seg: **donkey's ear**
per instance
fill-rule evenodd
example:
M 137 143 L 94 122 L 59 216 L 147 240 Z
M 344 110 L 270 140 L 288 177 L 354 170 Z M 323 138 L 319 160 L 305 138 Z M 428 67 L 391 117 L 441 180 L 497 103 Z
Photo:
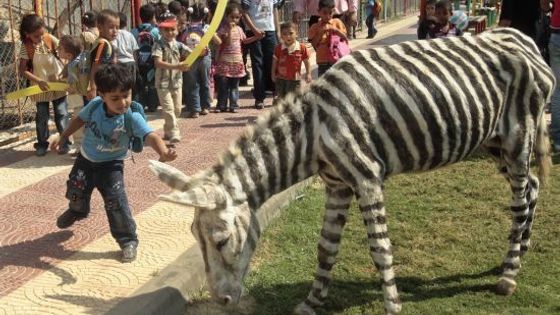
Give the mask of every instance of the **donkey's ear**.
M 150 168 L 158 177 L 162 181 L 172 188 L 177 190 L 184 191 L 188 189 L 190 185 L 191 178 L 189 177 L 179 170 L 167 164 L 153 160 L 150 160 Z
M 206 210 L 213 210 L 219 208 L 224 208 L 226 201 L 225 191 L 220 187 L 214 184 L 204 184 L 187 191 L 176 191 L 166 195 L 161 195 L 160 198 L 168 201 L 190 206 Z

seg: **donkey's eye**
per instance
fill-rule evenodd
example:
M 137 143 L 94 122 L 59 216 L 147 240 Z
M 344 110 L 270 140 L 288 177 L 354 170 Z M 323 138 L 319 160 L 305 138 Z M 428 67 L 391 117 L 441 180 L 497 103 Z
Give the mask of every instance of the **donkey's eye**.
M 220 241 L 216 244 L 216 247 L 218 251 L 222 251 L 220 250 L 227 244 L 231 237 L 231 236 L 228 237 Z

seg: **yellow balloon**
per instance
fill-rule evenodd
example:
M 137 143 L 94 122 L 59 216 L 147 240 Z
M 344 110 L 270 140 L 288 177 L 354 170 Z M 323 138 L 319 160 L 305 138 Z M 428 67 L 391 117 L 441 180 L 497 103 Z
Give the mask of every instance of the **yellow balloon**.
M 211 22 L 209 27 L 206 33 L 202 37 L 200 42 L 187 57 L 183 62 L 185 64 L 191 66 L 198 57 L 209 43 L 212 38 L 216 32 L 222 20 L 228 0 L 219 0 Z
M 9 101 L 38 94 L 40 94 L 49 91 L 65 91 L 68 89 L 69 85 L 65 83 L 57 82 L 48 82 L 49 89 L 46 91 L 41 90 L 38 85 L 34 85 L 27 88 L 22 89 L 9 93 L 5 95 L 5 99 Z

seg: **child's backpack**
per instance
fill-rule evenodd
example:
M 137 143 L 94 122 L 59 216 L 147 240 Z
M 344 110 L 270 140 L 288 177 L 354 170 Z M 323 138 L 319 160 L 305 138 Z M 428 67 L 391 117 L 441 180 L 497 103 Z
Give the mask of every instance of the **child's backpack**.
M 204 34 L 208 29 L 209 25 L 201 23 L 194 23 L 186 28 L 178 37 L 178 40 L 183 43 L 192 50 L 199 44 Z M 200 55 L 201 57 L 206 56 L 209 52 L 209 48 L 205 47 L 203 51 Z
M 328 63 L 333 64 L 343 57 L 351 53 L 351 50 L 348 44 L 347 40 L 343 39 L 339 36 L 333 33 L 329 34 L 329 46 Z
M 90 51 L 84 51 L 78 55 L 75 60 L 74 60 L 68 64 L 68 83 L 76 92 L 76 94 L 84 95 L 84 97 L 87 93 L 90 81 L 92 61 L 91 60 Z
M 139 48 L 136 52 L 136 57 L 139 73 L 142 78 L 145 82 L 149 82 L 150 77 L 149 73 L 154 70 L 154 60 L 152 54 L 152 50 L 155 40 L 151 32 L 154 26 L 149 26 L 151 27 L 139 28 L 139 33 L 137 41 Z
M 130 140 L 129 145 L 129 149 L 136 153 L 142 152 L 144 144 L 144 140 L 142 137 L 138 137 L 134 136 L 132 126 L 132 114 L 135 112 L 140 113 L 144 120 L 147 121 L 147 118 L 142 105 L 134 101 L 133 101 L 127 111 L 124 115 L 124 119 L 125 129 Z
M 375 18 L 378 18 L 380 14 L 383 9 L 383 4 L 381 0 L 375 0 L 375 3 L 372 10 L 372 13 Z

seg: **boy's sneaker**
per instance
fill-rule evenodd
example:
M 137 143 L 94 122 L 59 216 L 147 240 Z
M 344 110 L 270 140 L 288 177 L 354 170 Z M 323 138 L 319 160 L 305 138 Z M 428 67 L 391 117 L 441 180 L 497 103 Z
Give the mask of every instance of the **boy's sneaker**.
M 128 244 L 123 247 L 122 250 L 122 262 L 124 263 L 131 262 L 135 260 L 137 256 L 137 244 L 131 243 L 133 244 Z
M 56 223 L 58 228 L 63 229 L 67 228 L 71 226 L 77 221 L 84 219 L 87 216 L 85 216 L 70 209 L 68 209 L 57 218 L 57 222 Z
M 58 152 L 59 156 L 60 155 L 68 154 L 70 151 L 70 147 L 68 146 L 63 146 Z
M 209 110 L 205 108 L 206 109 L 202 109 L 200 113 L 200 115 L 205 115 L 209 114 Z
M 264 108 L 264 102 L 260 101 L 257 101 L 255 104 L 255 108 L 260 110 Z
M 169 140 L 169 141 L 171 144 L 175 144 L 180 142 L 180 139 L 176 137 L 174 137 Z
M 199 117 L 199 113 L 197 112 L 189 112 L 186 117 L 189 118 L 197 118 Z
M 237 108 L 230 108 L 229 111 L 231 113 L 237 113 L 238 112 Z
M 47 148 L 41 147 L 37 147 L 35 152 L 36 156 L 45 156 L 47 153 Z

